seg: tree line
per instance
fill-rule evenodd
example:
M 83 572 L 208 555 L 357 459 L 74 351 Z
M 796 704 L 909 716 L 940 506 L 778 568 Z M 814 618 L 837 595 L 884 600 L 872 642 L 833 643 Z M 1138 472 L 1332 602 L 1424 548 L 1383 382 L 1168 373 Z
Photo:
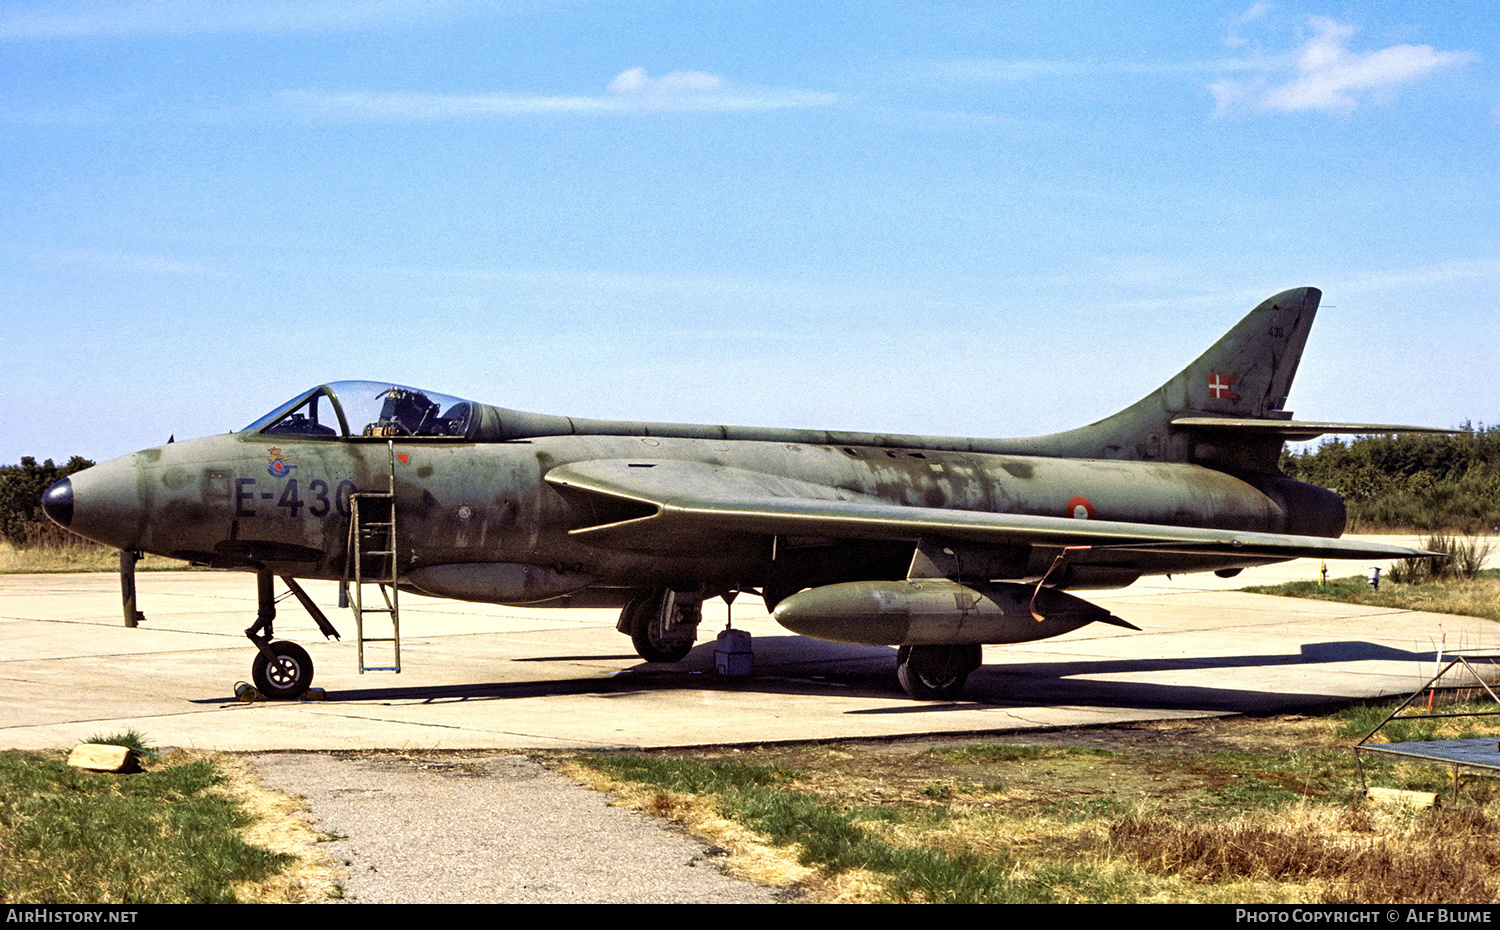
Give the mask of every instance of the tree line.
M 46 489 L 62 478 L 93 465 L 93 461 L 74 455 L 64 465 L 58 466 L 49 458 L 39 465 L 34 457 L 23 456 L 19 465 L 0 465 L 0 536 L 16 548 L 27 548 L 38 545 L 67 544 L 78 539 L 50 522 L 41 509 L 41 498 Z
M 1476 533 L 1495 532 L 1500 526 L 1500 427 L 1465 424 L 1456 435 L 1363 436 L 1347 441 L 1335 437 L 1306 452 L 1283 451 L 1281 468 L 1288 476 L 1334 490 L 1347 501 L 1351 532 L 1403 531 Z

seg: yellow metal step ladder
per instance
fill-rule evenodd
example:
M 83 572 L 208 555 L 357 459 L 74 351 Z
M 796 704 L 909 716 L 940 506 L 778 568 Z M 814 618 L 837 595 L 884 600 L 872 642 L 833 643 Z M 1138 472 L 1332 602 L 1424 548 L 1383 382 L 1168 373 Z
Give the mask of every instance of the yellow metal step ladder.
M 360 674 L 370 671 L 400 671 L 400 642 L 397 543 L 397 523 L 394 488 L 394 444 L 388 442 L 390 457 L 387 489 L 383 491 L 356 491 L 350 494 L 350 515 L 346 597 L 355 617 Z M 390 664 L 376 664 L 366 658 L 366 644 L 390 644 Z M 379 594 L 370 598 L 371 606 L 366 606 L 365 592 L 368 585 L 374 585 Z

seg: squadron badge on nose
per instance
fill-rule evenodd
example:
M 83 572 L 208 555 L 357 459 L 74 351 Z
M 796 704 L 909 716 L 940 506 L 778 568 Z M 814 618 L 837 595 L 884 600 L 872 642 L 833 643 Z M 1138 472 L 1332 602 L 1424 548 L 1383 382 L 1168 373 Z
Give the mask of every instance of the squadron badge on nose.
M 268 472 L 274 477 L 284 477 L 298 466 L 288 462 L 282 449 L 273 447 L 268 450 L 269 461 Z

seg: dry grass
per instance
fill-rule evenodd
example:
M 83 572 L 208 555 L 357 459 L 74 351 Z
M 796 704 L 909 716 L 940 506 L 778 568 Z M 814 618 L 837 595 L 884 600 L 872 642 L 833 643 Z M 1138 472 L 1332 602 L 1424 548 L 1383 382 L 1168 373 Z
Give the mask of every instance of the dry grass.
M 814 878 L 814 871 L 798 862 L 797 850 L 773 846 L 751 831 L 722 816 L 713 798 L 641 787 L 616 781 L 598 771 L 570 761 L 556 766 L 557 770 L 595 790 L 612 794 L 615 804 L 675 822 L 726 853 L 725 868 L 731 874 L 747 880 L 773 886 L 800 886 Z
M 1253 586 L 1242 589 L 1251 593 L 1269 594 L 1474 617 L 1500 621 L 1500 571 L 1489 569 L 1472 579 L 1452 579 L 1409 584 L 1383 582 L 1379 590 L 1372 590 L 1364 578 L 1357 576 L 1335 579 L 1324 585 L 1313 582 L 1295 582 L 1271 586 Z
M 1463 796 L 1429 812 L 1379 808 L 1350 800 L 1360 784 L 1342 719 L 1283 717 L 1268 719 L 1178 721 L 1108 729 L 1012 736 L 1031 745 L 965 744 L 937 741 L 637 753 L 677 764 L 768 766 L 786 774 L 786 783 L 766 790 L 815 795 L 868 845 L 943 857 L 959 866 L 949 880 L 969 899 L 1075 902 L 1358 903 L 1494 902 L 1500 899 L 1500 813 L 1494 787 L 1467 781 Z M 729 868 L 755 881 L 796 885 L 810 901 L 935 900 L 931 884 L 912 890 L 910 876 L 886 870 L 869 871 L 805 857 L 801 842 L 777 846 L 732 821 L 746 816 L 715 795 L 666 792 L 649 785 L 616 782 L 574 766 L 572 772 L 631 807 L 672 819 L 730 852 Z M 1444 772 L 1426 766 L 1376 764 L 1371 783 L 1442 791 Z M 968 868 L 997 878 L 964 893 Z M 739 849 L 754 849 L 756 866 L 737 868 Z
M 119 550 L 102 545 L 75 539 L 71 543 L 59 545 L 42 545 L 19 548 L 0 538 L 0 574 L 95 572 L 116 572 L 119 568 Z M 137 571 L 183 570 L 187 563 L 148 554 L 137 563 Z
M 1435 581 L 1473 579 L 1478 576 L 1494 547 L 1494 540 L 1489 537 L 1465 536 L 1460 537 L 1440 534 L 1426 536 L 1422 547 L 1429 551 L 1447 553 L 1445 558 L 1400 559 L 1393 564 L 1389 573 L 1390 580 L 1402 584 L 1418 584 Z
M 342 896 L 338 870 L 318 846 L 323 838 L 303 815 L 307 808 L 299 799 L 263 788 L 248 765 L 238 756 L 215 753 L 205 754 L 225 778 L 219 789 L 237 801 L 253 822 L 241 832 L 241 838 L 252 845 L 295 857 L 296 863 L 262 881 L 236 885 L 235 896 L 245 903 L 319 903 Z
M 1222 822 L 1196 823 L 1135 813 L 1117 822 L 1110 831 L 1111 850 L 1154 872 L 1178 875 L 1195 882 L 1216 883 L 1249 880 L 1274 883 L 1285 891 L 1296 889 L 1300 899 L 1322 903 L 1425 903 L 1494 902 L 1497 855 L 1488 814 L 1474 809 L 1438 811 L 1423 815 L 1358 806 L 1335 808 L 1303 805 L 1286 810 L 1246 814 Z
M 1413 598 L 1413 609 L 1500 620 L 1500 577 L 1491 572 L 1474 580 L 1452 581 L 1440 584 L 1445 590 L 1441 594 L 1430 599 L 1420 595 Z

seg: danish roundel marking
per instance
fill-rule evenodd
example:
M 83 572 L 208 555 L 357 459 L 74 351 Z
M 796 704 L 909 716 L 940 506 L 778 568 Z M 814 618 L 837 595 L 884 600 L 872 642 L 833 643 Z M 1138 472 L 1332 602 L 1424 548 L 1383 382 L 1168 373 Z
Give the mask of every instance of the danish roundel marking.
M 1067 502 L 1067 514 L 1076 519 L 1092 519 L 1095 514 L 1095 508 L 1087 498 L 1076 496 Z

